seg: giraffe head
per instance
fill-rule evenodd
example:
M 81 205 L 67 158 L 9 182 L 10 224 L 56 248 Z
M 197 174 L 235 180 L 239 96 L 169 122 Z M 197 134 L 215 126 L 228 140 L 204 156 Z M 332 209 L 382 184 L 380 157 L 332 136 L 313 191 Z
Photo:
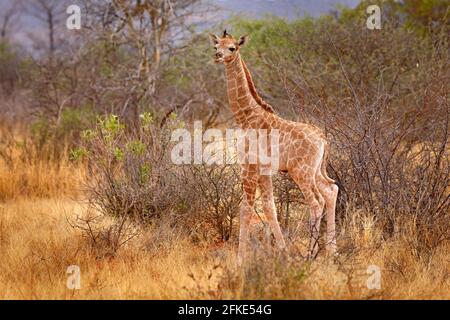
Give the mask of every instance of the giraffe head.
M 247 42 L 248 36 L 246 35 L 241 37 L 237 40 L 229 34 L 225 30 L 221 38 L 214 34 L 210 34 L 210 38 L 215 50 L 214 59 L 215 63 L 228 63 L 233 61 L 237 55 L 239 51 L 240 47 L 241 47 Z

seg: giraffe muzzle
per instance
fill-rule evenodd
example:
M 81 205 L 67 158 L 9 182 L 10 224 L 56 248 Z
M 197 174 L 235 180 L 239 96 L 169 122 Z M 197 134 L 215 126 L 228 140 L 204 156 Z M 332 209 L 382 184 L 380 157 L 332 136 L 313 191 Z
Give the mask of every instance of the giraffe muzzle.
M 216 63 L 220 63 L 224 61 L 223 57 L 223 53 L 219 52 L 217 52 L 214 56 L 214 62 Z

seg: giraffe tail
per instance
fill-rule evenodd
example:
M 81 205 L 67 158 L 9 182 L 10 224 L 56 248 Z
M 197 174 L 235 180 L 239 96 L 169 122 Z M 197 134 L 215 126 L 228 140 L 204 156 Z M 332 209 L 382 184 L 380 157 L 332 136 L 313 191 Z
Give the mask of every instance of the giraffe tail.
M 329 152 L 329 147 L 327 143 L 325 141 L 324 149 L 324 153 L 321 164 L 320 169 L 322 176 L 330 183 L 335 183 L 335 181 L 329 177 L 326 170 L 328 162 Z

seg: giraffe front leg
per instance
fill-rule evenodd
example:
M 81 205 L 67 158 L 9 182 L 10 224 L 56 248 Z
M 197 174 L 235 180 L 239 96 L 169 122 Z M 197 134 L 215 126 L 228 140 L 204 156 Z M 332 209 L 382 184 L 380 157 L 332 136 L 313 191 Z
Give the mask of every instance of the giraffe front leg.
M 237 266 L 241 266 L 245 257 L 247 250 L 249 239 L 249 231 L 250 221 L 253 211 L 251 207 L 246 203 L 244 203 L 241 208 L 240 215 L 240 225 L 239 240 L 239 244 L 237 260 Z
M 262 175 L 259 180 L 259 184 L 261 192 L 264 212 L 275 238 L 278 246 L 281 249 L 285 249 L 286 245 L 277 217 L 276 209 L 274 201 L 273 194 L 272 177 L 269 175 Z
M 243 181 L 243 188 L 244 194 L 243 201 L 241 206 L 240 215 L 240 223 L 239 244 L 237 262 L 238 266 L 241 266 L 245 257 L 249 240 L 249 229 L 251 217 L 254 211 L 254 206 L 257 181 L 256 167 L 249 165 L 245 165 L 242 167 Z

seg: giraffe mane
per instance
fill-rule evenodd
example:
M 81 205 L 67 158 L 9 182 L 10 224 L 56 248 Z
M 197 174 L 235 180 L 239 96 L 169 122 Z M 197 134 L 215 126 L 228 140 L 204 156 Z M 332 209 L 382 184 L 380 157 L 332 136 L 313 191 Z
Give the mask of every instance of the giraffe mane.
M 248 68 L 243 60 L 241 60 L 250 91 L 253 97 L 258 104 L 259 105 L 266 111 L 274 114 L 275 112 L 272 106 L 265 102 L 259 95 L 254 84 L 252 77 Z

